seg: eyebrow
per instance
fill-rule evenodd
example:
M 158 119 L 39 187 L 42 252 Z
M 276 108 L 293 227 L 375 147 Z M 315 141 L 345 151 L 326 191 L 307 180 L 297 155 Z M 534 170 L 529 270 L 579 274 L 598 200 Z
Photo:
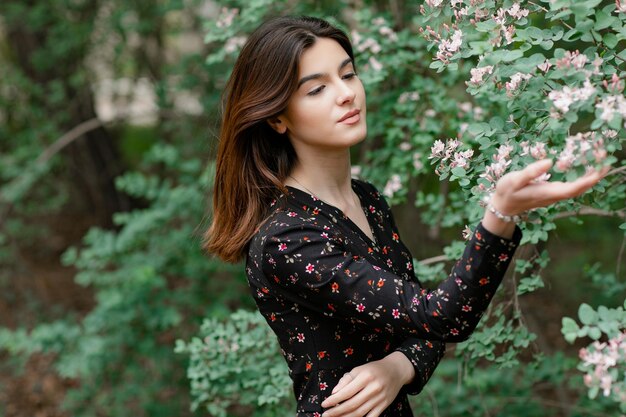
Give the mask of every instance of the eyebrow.
M 300 86 L 306 82 L 314 79 L 318 79 L 329 75 L 326 73 L 316 73 L 314 74 L 308 75 L 299 80 L 297 85 L 297 89 L 301 87 Z M 339 66 L 339 71 L 340 71 L 346 66 L 351 63 L 353 63 L 352 58 L 346 58 Z

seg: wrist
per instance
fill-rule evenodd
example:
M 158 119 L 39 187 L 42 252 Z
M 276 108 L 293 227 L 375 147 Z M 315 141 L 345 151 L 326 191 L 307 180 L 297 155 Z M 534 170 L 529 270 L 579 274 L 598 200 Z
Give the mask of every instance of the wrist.
M 395 351 L 385 357 L 383 360 L 389 364 L 394 370 L 394 374 L 402 381 L 402 385 L 406 385 L 413 381 L 415 374 L 415 370 L 413 365 L 406 355 L 399 351 Z
M 515 223 L 507 222 L 500 219 L 494 214 L 488 210 L 486 210 L 481 223 L 486 230 L 493 234 L 501 237 L 506 239 L 510 239 L 513 237 L 515 229 Z

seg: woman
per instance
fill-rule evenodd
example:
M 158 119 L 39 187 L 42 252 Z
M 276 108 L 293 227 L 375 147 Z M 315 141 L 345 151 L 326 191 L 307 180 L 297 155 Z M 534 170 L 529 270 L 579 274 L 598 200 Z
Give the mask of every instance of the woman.
M 445 342 L 463 341 L 471 334 L 495 292 L 522 236 L 513 220 L 524 211 L 585 193 L 603 174 L 595 171 L 571 183 L 553 183 L 533 181 L 552 166 L 549 160 L 540 161 L 500 179 L 483 218 L 448 279 L 432 291 L 422 288 L 413 272 L 412 257 L 400 239 L 387 202 L 370 183 L 351 178 L 350 148 L 366 137 L 366 104 L 363 86 L 357 75 L 351 43 L 343 32 L 320 19 L 305 17 L 283 17 L 267 21 L 250 36 L 241 52 L 227 86 L 216 168 L 213 221 L 206 237 L 206 248 L 231 263 L 246 258 L 246 273 L 257 306 L 277 336 L 293 378 L 298 416 L 412 416 L 406 394 L 419 393 L 443 355 Z

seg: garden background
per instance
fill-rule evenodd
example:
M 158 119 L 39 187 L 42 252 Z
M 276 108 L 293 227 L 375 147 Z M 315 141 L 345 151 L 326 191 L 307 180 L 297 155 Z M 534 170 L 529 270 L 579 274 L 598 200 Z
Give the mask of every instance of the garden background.
M 413 399 L 416 416 L 616 416 L 626 413 L 625 221 L 626 166 L 624 157 L 626 5 L 614 0 L 315 1 L 97 0 L 3 0 L 0 4 L 0 416 L 288 416 L 294 409 L 285 365 L 268 327 L 255 312 L 241 265 L 227 265 L 202 253 L 200 243 L 210 217 L 214 153 L 219 129 L 220 94 L 244 37 L 265 18 L 282 14 L 312 14 L 332 20 L 351 35 L 357 55 L 357 68 L 368 93 L 368 139 L 353 150 L 354 173 L 374 183 L 390 200 L 404 241 L 414 254 L 417 275 L 430 287 L 446 276 L 481 214 L 480 202 L 499 175 L 547 155 L 558 161 L 552 179 L 576 177 L 588 165 L 611 164 L 610 173 L 593 191 L 573 201 L 530 213 L 523 244 L 494 302 L 471 340 L 449 348 L 445 358 L 422 393 Z

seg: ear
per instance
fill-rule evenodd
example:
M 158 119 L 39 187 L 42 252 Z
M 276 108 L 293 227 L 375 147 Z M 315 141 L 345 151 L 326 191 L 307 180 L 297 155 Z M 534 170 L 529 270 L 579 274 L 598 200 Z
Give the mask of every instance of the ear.
M 276 131 L 280 134 L 284 134 L 287 130 L 287 126 L 282 116 L 278 116 L 267 119 L 267 123 Z

